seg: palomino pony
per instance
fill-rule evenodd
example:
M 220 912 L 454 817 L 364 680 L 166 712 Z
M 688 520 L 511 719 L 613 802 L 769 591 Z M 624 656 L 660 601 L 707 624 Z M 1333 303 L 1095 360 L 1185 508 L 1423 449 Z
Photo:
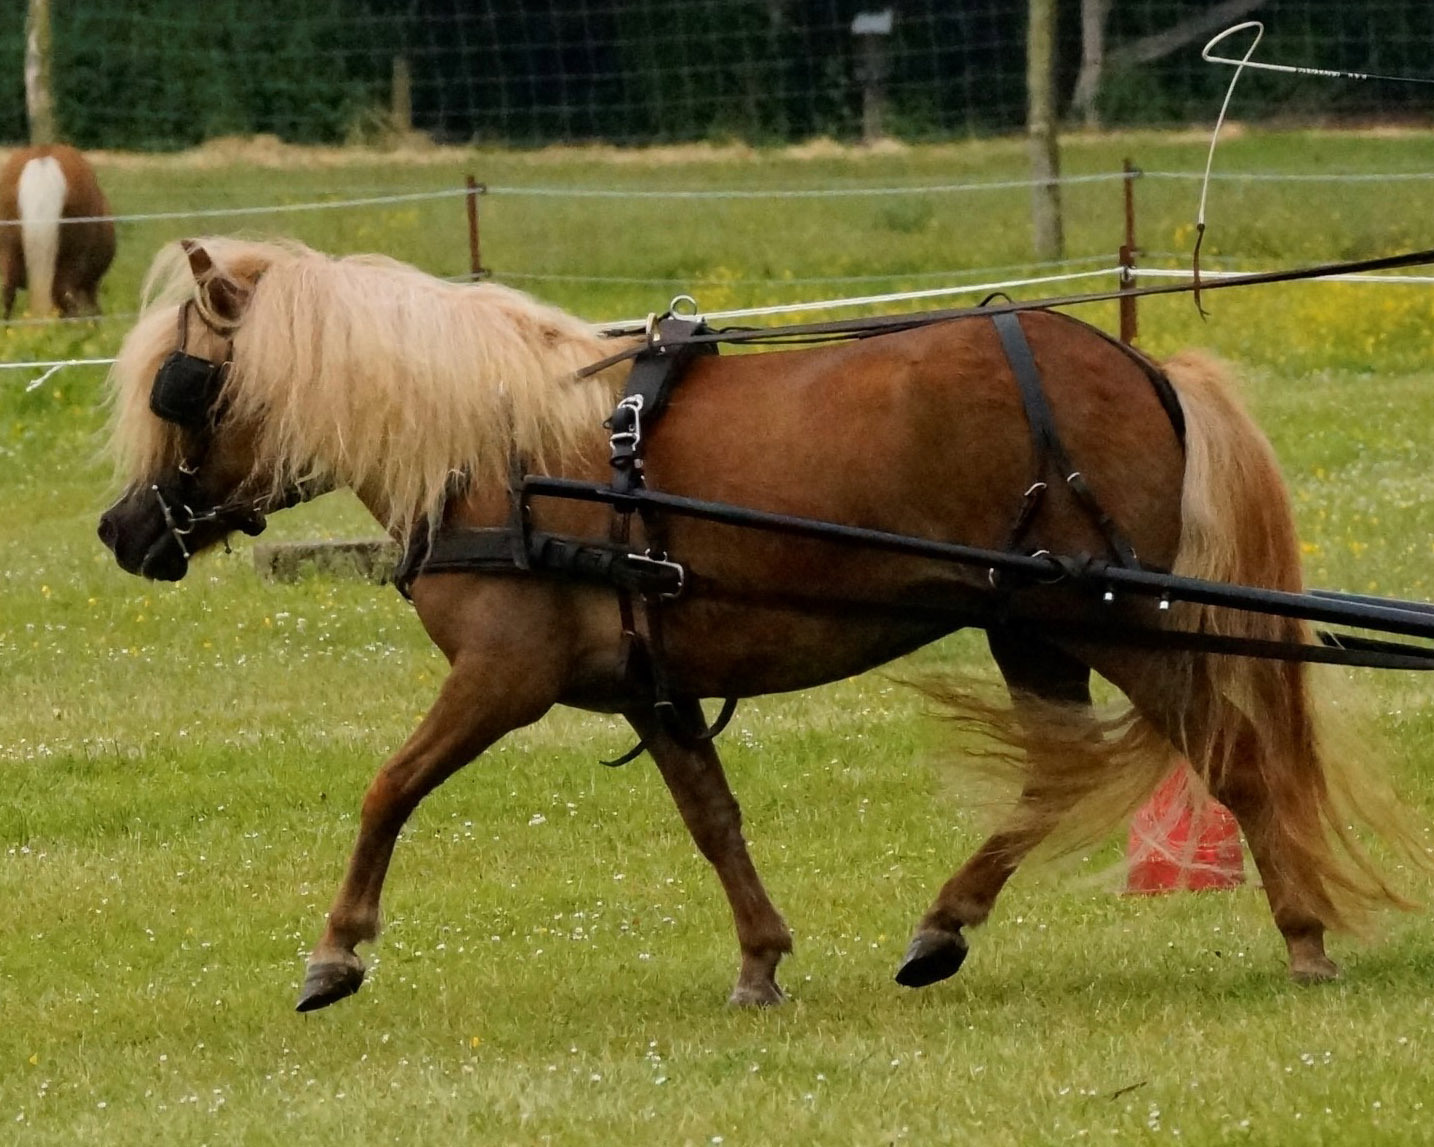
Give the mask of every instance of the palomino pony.
M 15 149 L 0 170 L 0 271 L 3 275 L 4 319 L 11 318 L 17 288 L 28 287 L 30 313 L 45 318 L 56 311 L 65 316 L 98 314 L 98 286 L 113 260 L 116 246 L 114 222 L 106 217 L 111 211 L 90 164 L 78 150 L 65 144 Z M 66 224 L 65 219 L 85 220 Z
M 662 642 L 672 704 L 697 728 L 702 700 L 804 688 L 862 672 L 971 622 L 980 622 L 1014 701 L 1007 716 L 987 714 L 1025 754 L 1022 791 L 1006 823 L 948 880 L 919 924 L 897 980 L 918 987 L 954 974 L 967 952 L 963 929 L 982 923 L 1017 864 L 1050 834 L 1099 832 L 1138 805 L 1168 772 L 1176 749 L 1243 826 L 1297 980 L 1334 977 L 1323 935 L 1398 899 L 1349 836 L 1346 803 L 1363 785 L 1350 760 L 1323 760 L 1303 664 L 1089 642 L 1055 622 L 1103 608 L 1148 627 L 1168 624 L 1268 641 L 1308 641 L 1305 622 L 1236 611 L 1121 600 L 1105 607 L 1061 584 L 1021 588 L 1024 616 L 1053 623 L 1005 627 L 989 608 L 1005 590 L 982 570 L 676 517 L 661 523 L 668 552 L 689 569 L 687 592 L 664 605 Z M 113 445 L 126 490 L 100 520 L 99 535 L 126 571 L 165 581 L 184 577 L 191 557 L 237 528 L 258 532 L 265 512 L 297 501 L 303 483 L 350 487 L 392 536 L 407 542 L 434 528 L 499 526 L 511 519 L 510 468 L 604 482 L 610 442 L 601 425 L 621 386 L 622 367 L 581 373 L 615 347 L 569 315 L 497 284 L 451 285 L 381 257 L 331 258 L 303 247 L 208 238 L 160 253 L 145 313 L 126 339 L 113 372 Z M 646 481 L 659 490 L 921 537 L 1002 548 L 1023 516 L 1022 550 L 1101 553 L 1107 540 L 1067 486 L 1055 480 L 1032 517 L 1022 514 L 1036 456 L 1017 389 L 991 320 L 979 315 L 846 343 L 760 354 L 697 356 L 646 444 Z M 739 810 L 710 739 L 681 735 L 655 715 L 653 675 L 633 670 L 614 588 L 507 569 L 503 572 L 420 572 L 410 591 L 419 618 L 452 667 L 431 710 L 371 783 L 351 861 L 309 964 L 299 1009 L 318 1008 L 357 991 L 365 970 L 355 948 L 378 935 L 381 891 L 398 831 L 425 795 L 503 736 L 560 703 L 624 716 L 642 739 L 730 901 L 742 957 L 732 1002 L 769 1005 L 783 998 L 774 973 L 792 938 L 756 873 L 742 836 Z M 1105 510 L 1147 565 L 1223 581 L 1297 591 L 1301 567 L 1288 501 L 1271 451 L 1208 359 L 1188 353 L 1164 365 L 1183 412 L 1183 440 L 1137 357 L 1075 319 L 1043 311 L 1020 315 L 1061 438 Z M 612 512 L 592 503 L 547 499 L 533 504 L 533 528 L 572 538 L 609 540 Z M 1091 715 L 1092 669 L 1124 691 L 1134 712 L 1118 736 Z

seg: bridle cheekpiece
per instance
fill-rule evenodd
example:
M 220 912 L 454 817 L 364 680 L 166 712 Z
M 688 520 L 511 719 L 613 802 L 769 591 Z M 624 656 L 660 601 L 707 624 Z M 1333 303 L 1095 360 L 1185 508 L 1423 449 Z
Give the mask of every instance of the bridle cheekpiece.
M 186 560 L 192 555 L 187 539 L 199 526 L 213 521 L 251 536 L 259 535 L 266 526 L 265 513 L 300 503 L 325 491 L 295 482 L 276 495 L 231 500 L 197 512 L 192 506 L 202 500 L 197 475 L 213 444 L 214 433 L 224 414 L 223 389 L 232 367 L 234 341 L 229 337 L 223 359 L 217 362 L 186 351 L 192 298 L 181 305 L 178 316 L 179 343 L 156 370 L 148 402 L 152 413 L 182 430 L 187 443 L 178 466 L 178 478 L 164 490 L 156 481 L 150 488 L 158 503 L 166 528 Z M 200 310 L 200 318 L 216 333 L 223 333 L 214 327 Z

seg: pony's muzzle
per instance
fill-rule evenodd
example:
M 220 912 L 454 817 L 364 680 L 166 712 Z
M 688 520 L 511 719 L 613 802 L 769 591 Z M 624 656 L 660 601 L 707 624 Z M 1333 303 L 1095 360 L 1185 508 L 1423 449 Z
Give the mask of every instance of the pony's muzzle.
M 152 580 L 165 581 L 180 581 L 188 571 L 189 557 L 177 537 L 166 531 L 154 543 L 145 554 L 138 571 L 141 575 Z
M 161 515 L 131 496 L 120 500 L 101 515 L 97 530 L 100 541 L 113 553 L 118 564 L 125 572 L 155 580 L 178 581 L 188 570 L 188 555 L 176 534 L 168 528 Z
M 103 545 L 113 553 L 118 540 L 119 529 L 114 517 L 113 508 L 101 514 L 97 531 L 98 536 Z

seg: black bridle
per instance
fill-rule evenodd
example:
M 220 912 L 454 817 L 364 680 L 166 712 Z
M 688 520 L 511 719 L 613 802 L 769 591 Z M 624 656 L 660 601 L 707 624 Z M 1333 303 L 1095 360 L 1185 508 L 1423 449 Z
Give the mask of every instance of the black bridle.
M 212 522 L 223 526 L 226 535 L 234 529 L 255 537 L 267 527 L 266 514 L 307 501 L 332 488 L 321 482 L 293 482 L 280 491 L 257 497 L 237 496 L 201 511 L 192 507 L 204 500 L 197 476 L 213 446 L 215 434 L 226 412 L 224 388 L 232 367 L 234 343 L 228 336 L 223 359 L 219 362 L 187 352 L 191 298 L 181 305 L 178 315 L 178 345 L 158 367 L 151 388 L 149 406 L 152 413 L 180 429 L 186 439 L 175 479 L 163 487 L 157 481 L 149 487 L 158 503 L 165 527 L 187 561 L 192 555 L 188 540 L 198 527 Z M 200 318 L 215 334 L 232 334 L 214 327 L 201 312 Z

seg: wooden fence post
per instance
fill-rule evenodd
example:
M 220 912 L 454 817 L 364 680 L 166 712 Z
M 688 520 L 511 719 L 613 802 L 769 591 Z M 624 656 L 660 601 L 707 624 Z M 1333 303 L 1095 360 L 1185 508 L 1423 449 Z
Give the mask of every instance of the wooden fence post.
M 1135 258 L 1138 253 L 1135 224 L 1134 182 L 1139 173 L 1127 157 L 1123 164 L 1124 238 L 1119 254 L 1120 272 L 1119 286 L 1123 290 L 1135 287 Z M 1134 296 L 1120 298 L 1120 341 L 1130 345 L 1138 336 L 1137 300 Z
M 480 243 L 478 197 L 487 191 L 486 184 L 478 183 L 470 172 L 466 177 L 467 193 L 465 197 L 467 213 L 470 260 L 470 280 L 475 281 L 489 277 L 489 271 L 482 266 Z
M 1053 260 L 1063 257 L 1063 239 L 1059 179 L 1059 151 L 1055 110 L 1054 73 L 1056 18 L 1055 0 L 1029 0 L 1027 80 L 1028 86 L 1028 142 L 1032 176 L 1037 183 L 1033 190 L 1033 225 L 1035 253 L 1038 259 Z

